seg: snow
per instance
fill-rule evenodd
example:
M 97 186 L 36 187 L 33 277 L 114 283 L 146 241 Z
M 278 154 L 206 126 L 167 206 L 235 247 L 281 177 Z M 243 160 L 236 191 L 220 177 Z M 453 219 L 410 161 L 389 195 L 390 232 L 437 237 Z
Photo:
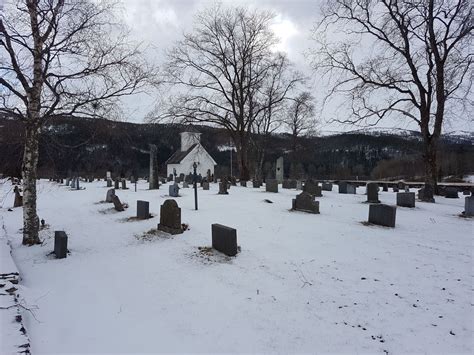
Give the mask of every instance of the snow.
M 282 190 L 278 193 L 267 193 L 262 189 L 232 187 L 227 195 L 217 195 L 218 187 L 213 183 L 209 191 L 199 190 L 199 211 L 194 211 L 193 189 L 181 189 L 177 201 L 182 210 L 182 223 L 189 223 L 189 230 L 180 235 L 139 236 L 159 223 L 159 207 L 167 198 L 168 184 L 151 192 L 144 181 L 138 182 L 138 190 L 118 190 L 117 195 L 131 206 L 123 213 L 113 211 L 110 204 L 99 203 L 106 195 L 106 182 L 82 183 L 86 190 L 74 191 L 55 183 L 39 181 L 39 218 L 44 218 L 49 227 L 42 231 L 43 246 L 21 247 L 21 208 L 9 213 L 14 198 L 4 199 L 0 214 L 14 250 L 13 256 L 22 276 L 21 288 L 27 304 L 39 307 L 35 311 L 36 321 L 28 311 L 22 314 L 31 341 L 32 353 L 203 352 L 346 352 L 353 353 L 384 352 L 473 353 L 473 243 L 473 220 L 459 217 L 465 200 L 437 197 L 435 204 L 417 202 L 416 209 L 398 208 L 396 229 L 363 225 L 369 215 L 363 188 L 358 188 L 358 195 L 342 195 L 324 191 L 320 203 L 320 215 L 288 211 L 297 190 Z M 211 223 L 219 223 L 236 228 L 241 252 L 233 259 L 215 252 L 209 255 L 197 248 L 211 245 Z M 47 256 L 53 249 L 54 230 L 64 230 L 68 233 L 70 256 L 60 260 Z M 136 203 L 138 199 L 150 201 L 150 212 L 156 217 L 145 221 L 127 221 L 136 214 Z M 395 204 L 395 192 L 380 192 L 382 203 Z M 6 181 L 1 187 L 3 195 L 12 188 Z

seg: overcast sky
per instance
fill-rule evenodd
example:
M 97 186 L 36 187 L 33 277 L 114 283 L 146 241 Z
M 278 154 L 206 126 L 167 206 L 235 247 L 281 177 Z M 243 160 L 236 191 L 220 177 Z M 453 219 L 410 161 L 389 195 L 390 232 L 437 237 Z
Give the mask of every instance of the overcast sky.
M 213 5 L 217 1 L 207 0 L 121 0 L 123 5 L 123 12 L 127 25 L 131 28 L 133 38 L 149 47 L 148 54 L 149 59 L 159 64 L 163 62 L 165 50 L 173 46 L 174 42 L 182 38 L 182 33 L 192 30 L 193 17 L 197 12 Z M 320 82 L 309 66 L 309 61 L 304 54 L 314 45 L 311 40 L 311 29 L 319 18 L 319 9 L 321 0 L 222 0 L 221 3 L 229 5 L 239 5 L 266 10 L 274 11 L 275 18 L 272 28 L 275 33 L 280 39 L 279 50 L 285 51 L 297 68 L 309 76 L 313 94 L 320 102 L 325 88 L 320 87 Z M 136 122 L 142 122 L 144 117 L 153 107 L 153 103 L 158 94 L 154 92 L 149 95 L 141 95 L 126 99 L 128 120 Z M 417 129 L 417 127 L 406 122 L 387 122 L 381 127 Z M 325 124 L 322 129 L 328 133 L 334 131 L 343 131 L 354 128 L 335 124 L 329 125 Z M 446 129 L 451 130 L 473 130 L 472 123 L 466 125 L 465 120 L 464 123 L 456 123 Z M 331 110 L 326 107 L 322 114 L 326 120 L 330 118 Z

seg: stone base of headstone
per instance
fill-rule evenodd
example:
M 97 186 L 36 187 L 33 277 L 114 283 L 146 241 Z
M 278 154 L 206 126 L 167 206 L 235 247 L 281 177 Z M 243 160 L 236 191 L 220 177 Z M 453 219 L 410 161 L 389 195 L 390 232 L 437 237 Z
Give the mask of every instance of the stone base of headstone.
M 295 199 L 292 200 L 292 210 L 300 211 L 310 213 L 317 214 L 321 213 L 319 211 L 319 201 L 315 201 L 313 196 L 310 194 L 306 192 L 302 192 L 301 194 L 297 195 Z
M 267 179 L 266 182 L 266 192 L 278 193 L 278 181 L 274 179 Z
M 415 206 L 415 193 L 413 192 L 398 192 L 396 196 L 397 206 L 404 207 L 414 208 Z
M 137 218 L 140 219 L 147 219 L 151 217 L 149 211 L 149 203 L 148 201 L 138 200 L 137 203 Z
M 219 224 L 211 224 L 212 238 L 212 247 L 228 256 L 235 256 L 238 252 L 237 237 L 237 233 L 236 229 L 232 228 Z
M 371 204 L 369 207 L 369 215 L 368 222 L 372 224 L 384 226 L 389 227 L 395 227 L 396 213 L 396 206 L 391 206 L 384 204 Z
M 55 231 L 54 248 L 54 253 L 58 259 L 66 258 L 67 256 L 67 246 L 68 238 L 65 232 L 63 231 Z

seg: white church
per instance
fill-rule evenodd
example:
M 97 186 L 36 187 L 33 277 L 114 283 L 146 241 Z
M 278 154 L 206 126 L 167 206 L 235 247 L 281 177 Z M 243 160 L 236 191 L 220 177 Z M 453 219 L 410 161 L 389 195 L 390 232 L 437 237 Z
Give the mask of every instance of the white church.
M 214 169 L 217 164 L 211 156 L 200 143 L 200 137 L 201 133 L 193 132 L 181 132 L 181 145 L 180 150 L 176 151 L 166 162 L 167 168 L 167 176 L 175 174 L 178 176 L 181 174 L 187 175 L 193 172 L 193 164 L 197 162 L 197 174 L 201 174 L 202 176 L 206 176 L 209 169 L 211 174 L 214 174 Z

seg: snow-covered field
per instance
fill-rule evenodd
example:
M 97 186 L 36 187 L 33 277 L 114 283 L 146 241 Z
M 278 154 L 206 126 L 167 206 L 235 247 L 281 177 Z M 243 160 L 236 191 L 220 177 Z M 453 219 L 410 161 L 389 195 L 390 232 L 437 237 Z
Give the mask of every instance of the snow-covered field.
M 212 183 L 210 191 L 199 190 L 199 211 L 194 211 L 193 189 L 183 189 L 177 201 L 182 210 L 182 221 L 189 224 L 189 230 L 178 236 L 141 236 L 159 223 L 159 207 L 167 197 L 168 185 L 150 192 L 145 182 L 138 183 L 138 190 L 117 191 L 117 195 L 131 206 L 124 212 L 114 212 L 111 204 L 98 203 L 106 196 L 105 182 L 83 183 L 85 190 L 76 191 L 43 180 L 39 184 L 39 214 L 50 227 L 41 232 L 43 246 L 21 247 L 21 209 L 6 211 L 14 203 L 10 184 L 4 182 L 1 187 L 0 227 L 12 242 L 14 259 L 22 277 L 19 293 L 34 311 L 35 319 L 28 311 L 23 314 L 33 353 L 202 352 L 300 352 L 397 353 L 404 352 L 473 353 L 473 220 L 459 217 L 464 205 L 464 198 L 453 200 L 437 197 L 436 205 L 418 202 L 416 209 L 398 208 L 396 229 L 362 225 L 369 215 L 363 188 L 358 188 L 358 195 L 339 195 L 335 189 L 319 198 L 321 214 L 315 215 L 288 211 L 297 190 L 282 190 L 277 194 L 267 193 L 262 189 L 232 187 L 228 196 L 217 195 L 218 186 Z M 214 252 L 211 256 L 197 248 L 211 245 L 211 223 L 219 223 L 236 228 L 241 252 L 233 259 Z M 70 255 L 65 259 L 57 260 L 48 255 L 53 249 L 54 230 L 65 230 L 69 237 Z M 131 221 L 126 219 L 135 215 L 137 199 L 150 200 L 150 211 L 156 217 L 145 221 Z M 395 192 L 380 192 L 382 203 L 395 204 Z

